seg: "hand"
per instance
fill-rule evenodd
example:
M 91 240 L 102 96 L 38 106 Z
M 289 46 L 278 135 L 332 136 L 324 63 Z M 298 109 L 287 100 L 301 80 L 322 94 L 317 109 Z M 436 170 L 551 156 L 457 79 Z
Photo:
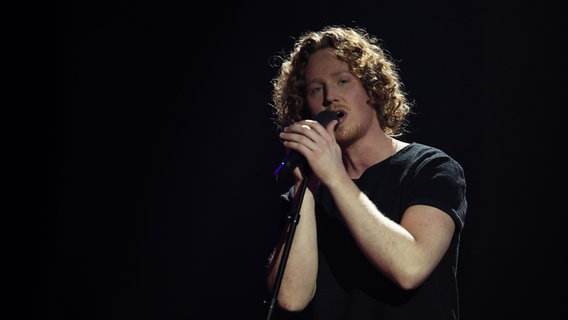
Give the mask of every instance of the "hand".
M 336 173 L 345 170 L 343 164 L 341 156 L 341 150 L 335 139 L 334 130 L 337 120 L 333 120 L 325 128 L 315 120 L 303 120 L 286 127 L 280 134 L 280 138 L 287 149 L 296 151 L 305 157 L 309 167 L 305 168 L 295 168 L 294 173 L 295 181 L 300 181 L 306 174 L 308 168 L 324 183 L 335 177 Z

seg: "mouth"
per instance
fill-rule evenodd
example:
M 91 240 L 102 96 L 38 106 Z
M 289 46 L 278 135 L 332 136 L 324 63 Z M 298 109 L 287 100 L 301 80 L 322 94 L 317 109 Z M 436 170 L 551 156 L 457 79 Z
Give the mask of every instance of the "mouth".
M 336 115 L 339 123 L 345 122 L 344 121 L 346 117 L 346 113 L 342 111 L 338 111 L 337 110 Z

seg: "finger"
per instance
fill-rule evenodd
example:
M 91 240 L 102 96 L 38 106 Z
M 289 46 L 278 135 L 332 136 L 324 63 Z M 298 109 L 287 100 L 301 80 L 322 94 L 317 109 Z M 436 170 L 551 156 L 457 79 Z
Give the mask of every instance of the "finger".
M 301 144 L 307 145 L 308 146 L 312 144 L 316 141 L 318 137 L 318 133 L 313 128 L 306 124 L 301 124 L 297 123 L 299 124 L 294 124 L 288 127 L 284 128 L 284 131 L 280 134 L 280 138 L 285 141 L 291 142 L 295 142 Z

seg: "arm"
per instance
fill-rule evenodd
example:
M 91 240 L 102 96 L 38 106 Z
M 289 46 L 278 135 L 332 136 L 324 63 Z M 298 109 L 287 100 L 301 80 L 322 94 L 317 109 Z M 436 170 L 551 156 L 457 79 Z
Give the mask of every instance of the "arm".
M 408 208 L 404 213 L 400 225 L 384 216 L 365 194 L 360 191 L 347 173 L 342 160 L 341 151 L 334 140 L 332 122 L 327 129 L 306 121 L 297 126 L 291 126 L 282 137 L 287 147 L 297 150 L 305 156 L 314 173 L 329 190 L 355 240 L 363 252 L 375 267 L 404 289 L 416 288 L 427 278 L 442 258 L 450 244 L 456 227 L 451 217 L 441 210 L 431 206 L 415 205 Z
M 404 213 L 400 224 L 396 223 L 384 216 L 370 200 L 357 187 L 350 179 L 344 177 L 333 181 L 329 181 L 328 187 L 355 240 L 363 252 L 375 267 L 404 289 L 413 289 L 420 285 L 430 274 L 442 258 L 450 244 L 455 227 L 454 222 L 450 216 L 439 209 L 424 205 L 415 205 L 408 208 Z
M 277 299 L 279 304 L 283 309 L 291 311 L 298 311 L 304 309 L 312 299 L 315 293 L 318 264 L 318 254 L 316 226 L 314 208 L 314 200 L 312 192 L 307 187 L 302 204 L 299 220 L 295 232 L 278 295 Z M 269 261 L 267 283 L 269 290 L 273 293 L 276 278 L 281 261 L 284 247 L 285 246 L 291 224 L 287 223 L 282 233 L 280 240 Z M 298 199 L 300 195 L 297 191 L 299 190 L 301 181 L 298 181 L 295 186 L 294 198 L 292 208 L 297 208 Z

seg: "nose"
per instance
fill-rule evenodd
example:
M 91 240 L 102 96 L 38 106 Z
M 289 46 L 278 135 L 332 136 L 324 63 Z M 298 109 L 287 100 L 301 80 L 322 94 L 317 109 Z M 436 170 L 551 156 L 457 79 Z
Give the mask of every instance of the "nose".
M 338 101 L 337 99 L 336 92 L 328 87 L 327 86 L 324 90 L 323 106 L 327 107 Z

